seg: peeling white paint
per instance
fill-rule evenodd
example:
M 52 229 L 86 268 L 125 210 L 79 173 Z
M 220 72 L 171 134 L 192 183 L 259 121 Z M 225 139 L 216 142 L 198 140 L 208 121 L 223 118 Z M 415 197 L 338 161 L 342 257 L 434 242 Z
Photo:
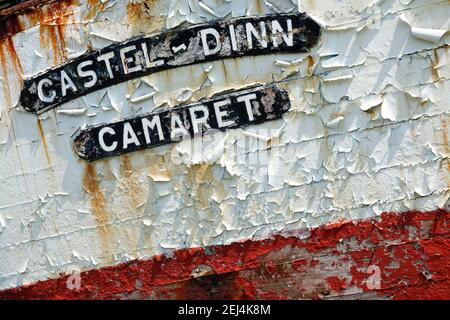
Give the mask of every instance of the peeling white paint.
M 141 259 L 187 247 L 229 243 L 250 238 L 261 239 L 273 234 L 313 227 L 346 219 L 360 219 L 375 216 L 385 211 L 433 210 L 445 206 L 449 198 L 449 106 L 450 102 L 449 33 L 450 6 L 448 1 L 430 0 L 270 1 L 244 0 L 198 0 L 158 1 L 136 21 L 127 12 L 127 4 L 144 1 L 109 0 L 88 19 L 87 1 L 80 0 L 80 5 L 72 8 L 65 34 L 65 61 L 88 51 L 144 34 L 152 34 L 170 28 L 200 23 L 214 19 L 302 10 L 324 25 L 322 44 L 307 54 L 284 54 L 217 61 L 170 70 L 104 89 L 68 103 L 49 113 L 40 122 L 45 142 L 41 136 L 37 118 L 16 108 L 21 84 L 11 57 L 6 56 L 8 80 L 0 71 L 0 153 L 3 160 L 0 169 L 0 290 L 56 276 L 76 265 L 81 269 L 97 268 L 137 258 Z M 104 198 L 101 208 L 93 208 L 93 197 L 82 178 L 87 176 L 87 163 L 79 159 L 71 147 L 74 132 L 89 125 L 105 123 L 209 97 L 221 91 L 274 81 L 289 92 L 293 109 L 282 119 L 251 128 L 216 133 L 207 136 L 96 163 L 94 179 Z M 55 51 L 48 43 L 37 45 L 40 40 L 40 26 L 31 26 L 12 37 L 25 77 L 43 72 L 55 64 Z M 106 216 L 106 220 L 98 219 L 99 211 Z

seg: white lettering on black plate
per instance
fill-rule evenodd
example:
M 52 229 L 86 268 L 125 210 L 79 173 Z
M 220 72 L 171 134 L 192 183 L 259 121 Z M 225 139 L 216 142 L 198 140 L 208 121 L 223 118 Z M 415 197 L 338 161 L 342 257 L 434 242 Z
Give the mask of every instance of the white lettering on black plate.
M 321 31 L 320 26 L 305 14 L 273 15 L 250 18 L 241 18 L 224 21 L 216 21 L 208 24 L 170 31 L 157 35 L 133 40 L 120 44 L 115 44 L 89 54 L 84 55 L 61 66 L 29 79 L 25 80 L 20 99 L 21 104 L 25 110 L 36 113 L 41 113 L 71 100 L 103 88 L 132 79 L 168 69 L 209 61 L 251 55 L 261 55 L 282 52 L 305 52 L 319 42 Z
M 89 127 L 79 133 L 74 142 L 75 150 L 81 158 L 92 161 L 105 158 L 180 141 L 186 137 L 193 137 L 204 134 L 212 130 L 225 130 L 247 126 L 281 118 L 290 108 L 290 101 L 287 91 L 280 89 L 274 85 L 268 85 L 220 94 L 210 99 L 193 104 L 176 107 L 170 110 L 149 114 L 108 124 Z

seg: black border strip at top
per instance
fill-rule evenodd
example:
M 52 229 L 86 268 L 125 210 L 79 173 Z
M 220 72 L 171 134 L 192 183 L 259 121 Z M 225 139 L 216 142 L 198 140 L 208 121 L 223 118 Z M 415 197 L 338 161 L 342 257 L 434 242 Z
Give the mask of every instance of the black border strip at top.
M 168 69 L 205 62 L 250 55 L 262 55 L 282 52 L 291 53 L 306 52 L 318 43 L 321 35 L 321 27 L 304 13 L 271 15 L 259 17 L 238 18 L 225 21 L 218 20 L 188 28 L 180 28 L 156 35 L 130 40 L 124 43 L 112 45 L 82 56 L 24 81 L 24 87 L 21 92 L 20 103 L 25 110 L 36 113 L 41 113 L 84 95 L 119 83 Z

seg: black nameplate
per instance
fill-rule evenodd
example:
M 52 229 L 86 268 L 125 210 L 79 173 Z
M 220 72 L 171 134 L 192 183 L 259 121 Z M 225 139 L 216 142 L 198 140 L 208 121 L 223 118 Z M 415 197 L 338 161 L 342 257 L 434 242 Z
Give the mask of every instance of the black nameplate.
M 20 102 L 24 109 L 31 112 L 40 113 L 76 98 L 106 87 L 139 77 L 160 71 L 207 61 L 251 55 L 261 55 L 280 52 L 305 52 L 319 42 L 321 27 L 304 13 L 284 15 L 271 15 L 262 17 L 233 19 L 226 21 L 216 21 L 208 24 L 182 29 L 173 30 L 159 35 L 132 40 L 121 44 L 115 44 L 89 54 L 82 56 L 63 65 L 32 78 L 25 80 L 23 89 L 21 93 Z
M 193 104 L 176 107 L 170 110 L 149 114 L 104 125 L 89 127 L 82 131 L 75 139 L 74 145 L 76 151 L 81 158 L 92 161 L 96 160 L 180 141 L 186 137 L 193 137 L 204 134 L 212 130 L 223 130 L 241 127 L 281 118 L 290 108 L 290 100 L 287 92 L 278 88 L 273 84 L 268 86 L 259 86 L 248 89 L 220 94 L 210 99 Z

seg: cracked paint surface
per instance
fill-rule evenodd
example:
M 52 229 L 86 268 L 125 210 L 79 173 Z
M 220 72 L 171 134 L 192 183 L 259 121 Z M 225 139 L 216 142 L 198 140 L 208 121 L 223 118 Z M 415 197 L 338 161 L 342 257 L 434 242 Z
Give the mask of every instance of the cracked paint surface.
M 321 298 L 329 296 L 378 296 L 363 286 L 369 258 L 383 270 L 381 296 L 403 298 L 431 297 L 448 298 L 448 264 L 449 134 L 449 2 L 436 0 L 365 0 L 339 1 L 179 0 L 165 1 L 71 0 L 28 8 L 19 14 L 3 18 L 6 26 L 0 32 L 0 180 L 0 291 L 68 275 L 75 267 L 84 272 L 81 279 L 110 268 L 168 259 L 179 259 L 186 252 L 222 247 L 227 272 L 205 263 L 186 263 L 186 271 L 160 272 L 174 282 L 146 282 L 143 277 L 130 284 L 118 281 L 115 291 L 101 293 L 101 297 L 116 298 L 138 291 L 129 298 L 185 297 L 189 291 L 205 294 L 197 285 L 205 277 L 203 288 L 208 288 L 211 273 L 228 275 L 216 280 L 225 288 L 240 288 L 238 298 Z M 91 93 L 37 117 L 17 106 L 23 80 L 88 52 L 135 37 L 155 34 L 179 26 L 191 26 L 215 19 L 304 11 L 323 27 L 322 42 L 308 53 L 267 55 L 210 62 L 164 71 Z M 80 129 L 197 101 L 223 91 L 272 82 L 288 92 L 293 107 L 282 119 L 243 129 L 232 130 L 90 164 L 78 158 L 72 146 L 74 136 Z M 362 227 L 374 219 L 391 222 L 378 239 L 363 231 L 370 243 L 367 250 L 358 230 L 350 230 L 342 245 L 356 246 L 352 253 L 332 252 L 338 243 L 331 242 L 317 263 L 306 248 L 293 255 L 284 251 L 293 243 L 311 241 L 312 230 L 347 230 L 347 221 L 360 221 Z M 240 243 L 252 242 L 255 247 L 264 242 L 269 253 L 264 273 L 296 277 L 294 270 L 305 270 L 316 286 L 295 281 L 297 290 L 280 291 L 269 276 L 261 277 L 245 264 L 233 267 Z M 399 222 L 384 212 L 416 212 L 411 216 L 422 223 L 405 223 L 402 235 L 391 238 L 389 229 Z M 155 294 L 141 295 L 136 281 Z M 274 237 L 284 243 L 280 248 L 268 241 Z M 192 275 L 198 280 L 177 286 Z M 96 298 L 87 288 L 85 298 Z M 400 265 L 406 273 L 395 274 Z M 399 250 L 391 250 L 391 239 Z

